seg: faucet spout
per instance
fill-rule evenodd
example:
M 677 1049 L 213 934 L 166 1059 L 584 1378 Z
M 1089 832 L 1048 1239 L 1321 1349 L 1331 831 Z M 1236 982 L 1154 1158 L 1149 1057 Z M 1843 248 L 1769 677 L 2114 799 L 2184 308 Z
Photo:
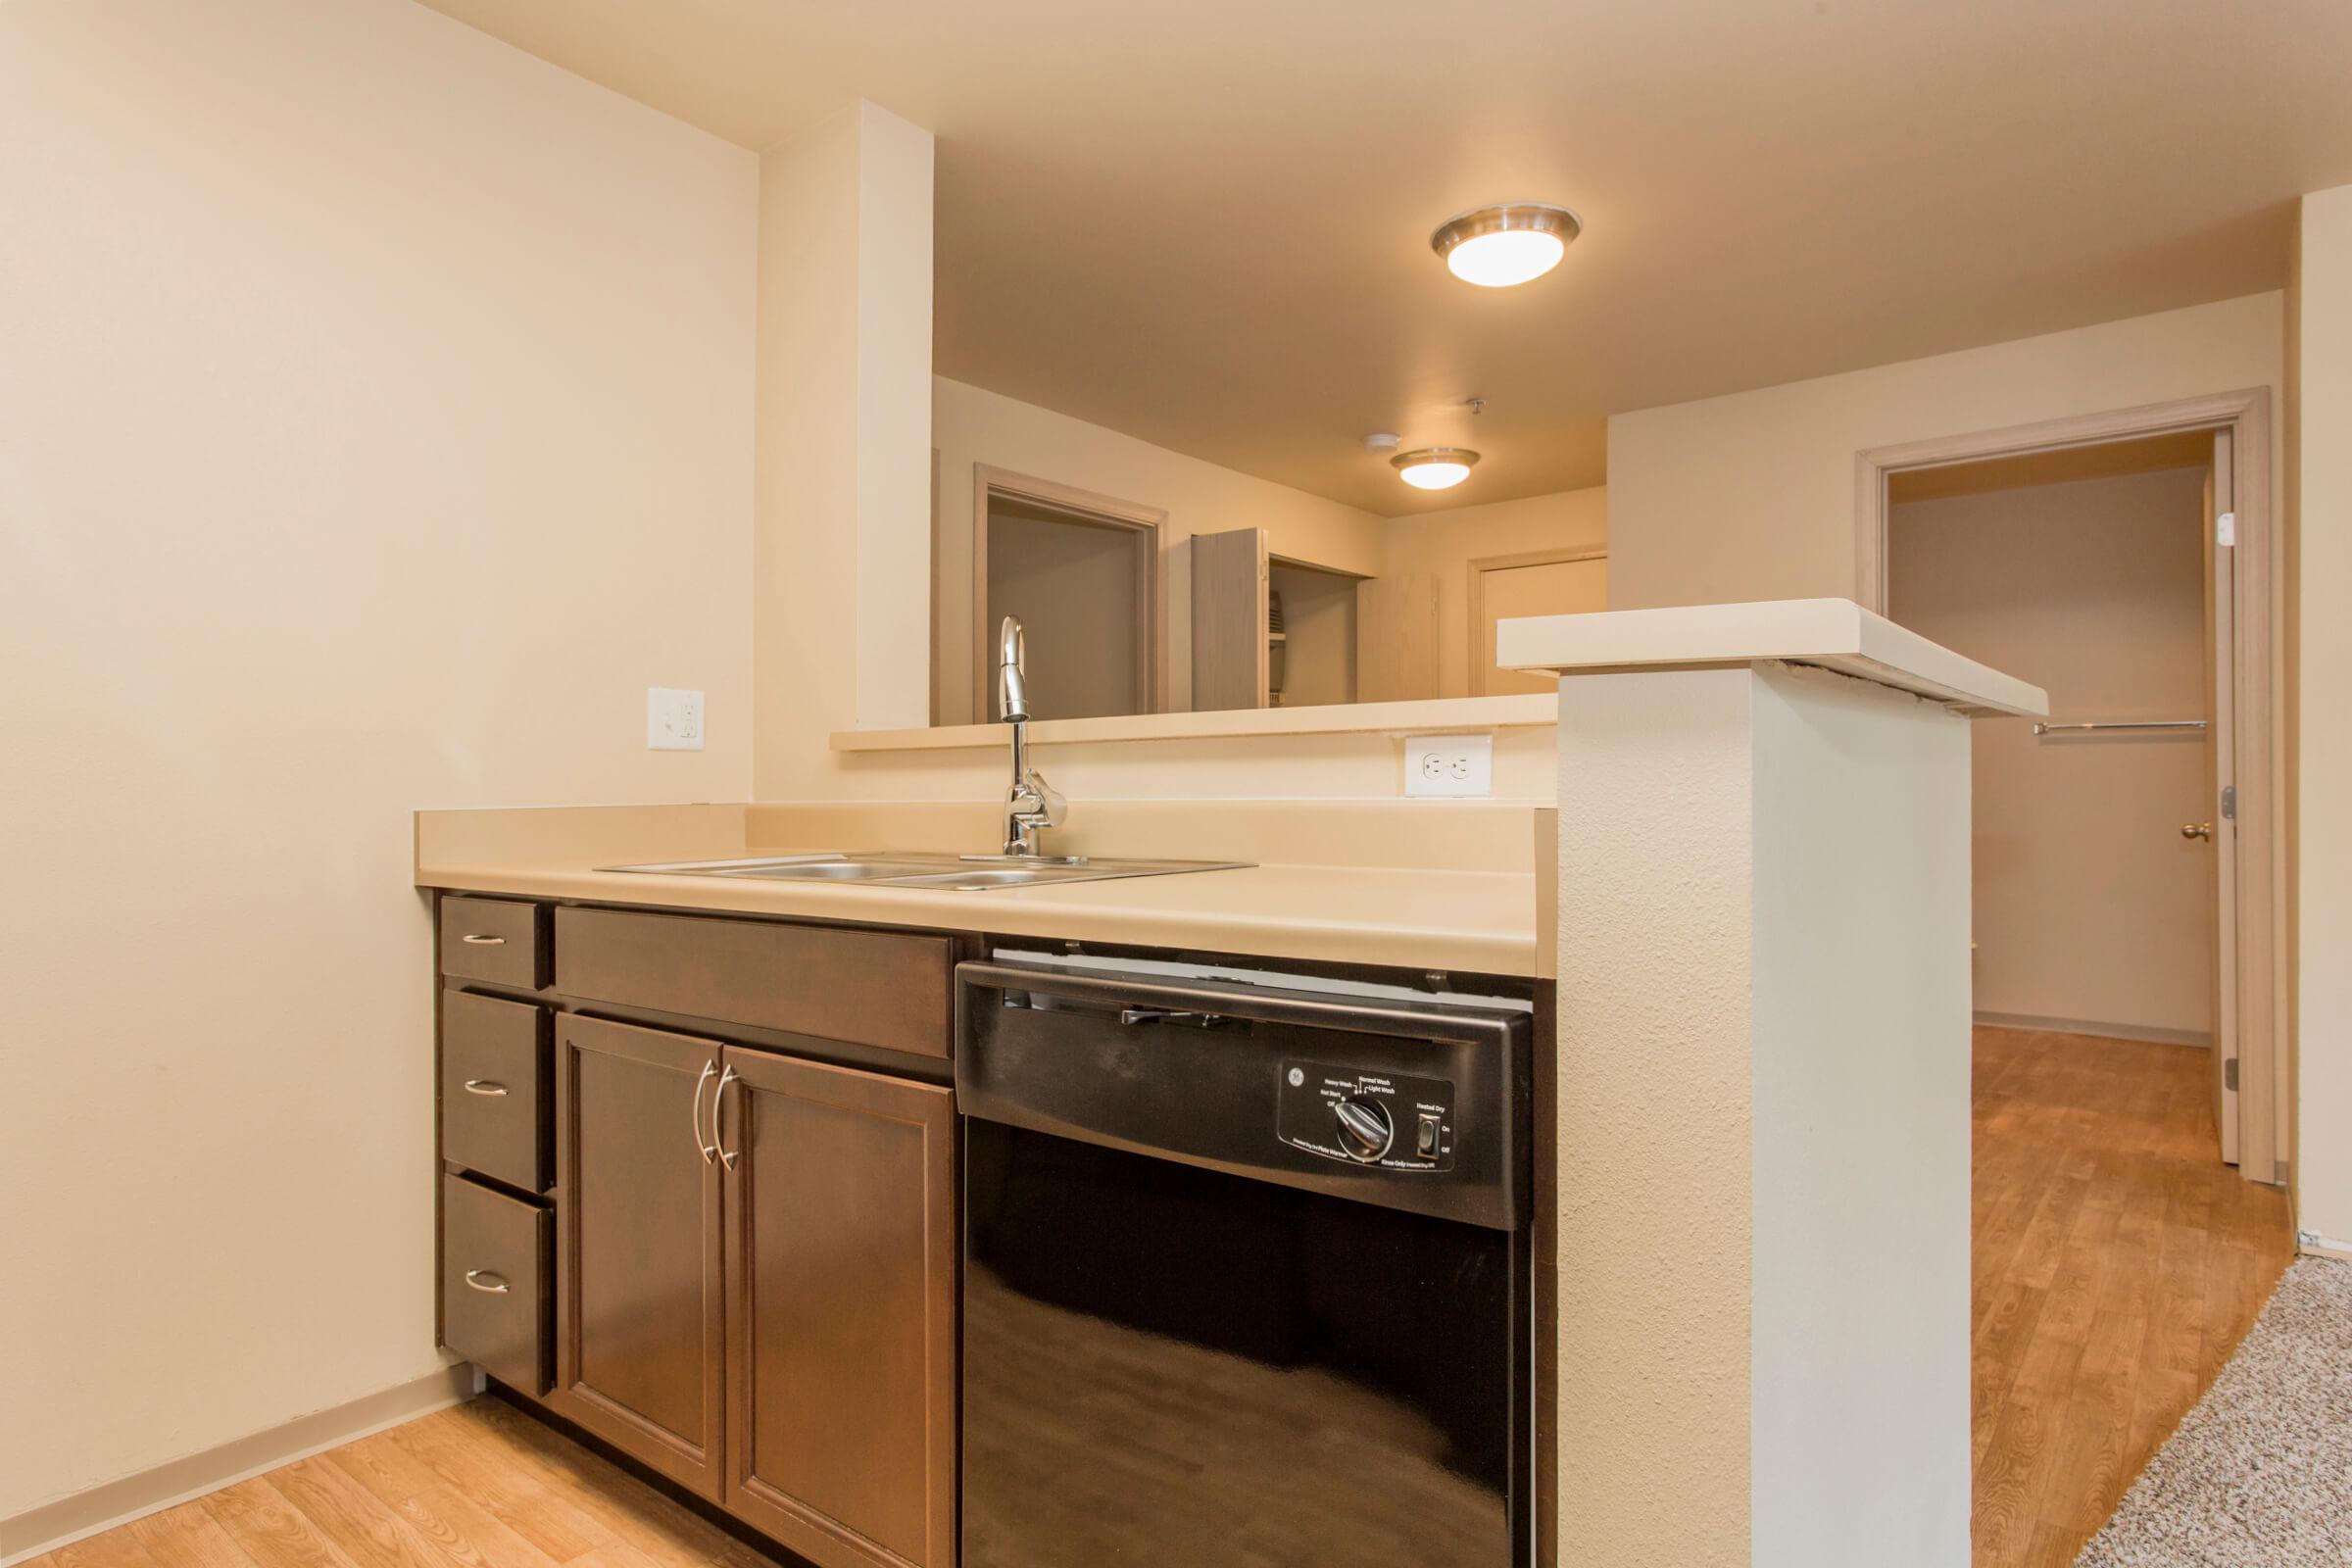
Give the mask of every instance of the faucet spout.
M 1004 806 L 1004 854 L 1010 856 L 1035 856 L 1041 853 L 1038 836 L 1044 829 L 1060 825 L 1066 813 L 1066 799 L 1047 782 L 1029 760 L 1027 735 L 1029 717 L 1023 669 L 1024 638 L 1018 617 L 1005 615 L 1000 628 L 999 717 L 1010 725 L 1011 780 Z
M 1023 673 L 1024 638 L 1020 620 L 1008 614 L 1003 619 L 1000 638 L 999 701 L 1001 720 L 1022 724 L 1029 718 Z

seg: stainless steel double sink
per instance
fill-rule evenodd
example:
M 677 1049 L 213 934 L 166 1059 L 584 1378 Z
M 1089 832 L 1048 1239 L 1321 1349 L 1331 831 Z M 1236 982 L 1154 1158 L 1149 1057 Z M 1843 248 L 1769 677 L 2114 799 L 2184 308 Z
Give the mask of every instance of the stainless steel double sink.
M 1001 888 L 1130 878 L 1247 867 L 1249 862 L 987 855 L 962 856 L 903 852 L 867 852 L 618 865 L 599 868 L 607 871 L 803 882 L 826 882 L 975 893 Z

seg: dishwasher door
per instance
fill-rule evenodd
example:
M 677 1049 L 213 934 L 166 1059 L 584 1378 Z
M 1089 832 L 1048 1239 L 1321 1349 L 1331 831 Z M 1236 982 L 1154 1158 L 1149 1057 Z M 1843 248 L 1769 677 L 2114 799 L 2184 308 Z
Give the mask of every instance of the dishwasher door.
M 1048 972 L 997 963 L 959 968 L 958 1084 L 966 1112 L 961 1550 L 963 1568 L 1286 1568 L 1311 1563 L 1512 1568 L 1529 1561 L 1528 1291 L 1525 1207 L 1525 1014 Z M 1359 1099 L 1404 1136 L 1385 1152 L 1348 1143 L 1333 1106 Z M 1412 1133 L 1425 1106 L 1444 1130 L 1426 1155 Z

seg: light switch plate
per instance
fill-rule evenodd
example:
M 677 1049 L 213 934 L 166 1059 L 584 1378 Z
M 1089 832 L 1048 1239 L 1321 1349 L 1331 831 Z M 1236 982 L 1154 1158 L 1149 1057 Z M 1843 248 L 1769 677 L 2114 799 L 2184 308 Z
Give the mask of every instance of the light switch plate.
M 699 690 L 648 687 L 647 721 L 647 745 L 649 749 L 701 751 L 705 745 L 705 694 Z
M 1404 745 L 1404 794 L 1409 797 L 1486 797 L 1492 794 L 1492 734 L 1408 737 Z

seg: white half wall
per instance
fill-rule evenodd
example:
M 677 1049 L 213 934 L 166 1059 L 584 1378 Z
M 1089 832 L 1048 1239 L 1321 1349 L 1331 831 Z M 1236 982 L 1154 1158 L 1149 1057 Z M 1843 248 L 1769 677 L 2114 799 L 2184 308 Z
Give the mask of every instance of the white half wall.
M 1964 1567 L 1969 1562 L 1970 1141 L 1968 722 L 1934 704 L 1840 674 L 1772 665 L 1566 676 L 1560 704 L 1557 1136 L 1559 1560 L 1612 1568 Z

